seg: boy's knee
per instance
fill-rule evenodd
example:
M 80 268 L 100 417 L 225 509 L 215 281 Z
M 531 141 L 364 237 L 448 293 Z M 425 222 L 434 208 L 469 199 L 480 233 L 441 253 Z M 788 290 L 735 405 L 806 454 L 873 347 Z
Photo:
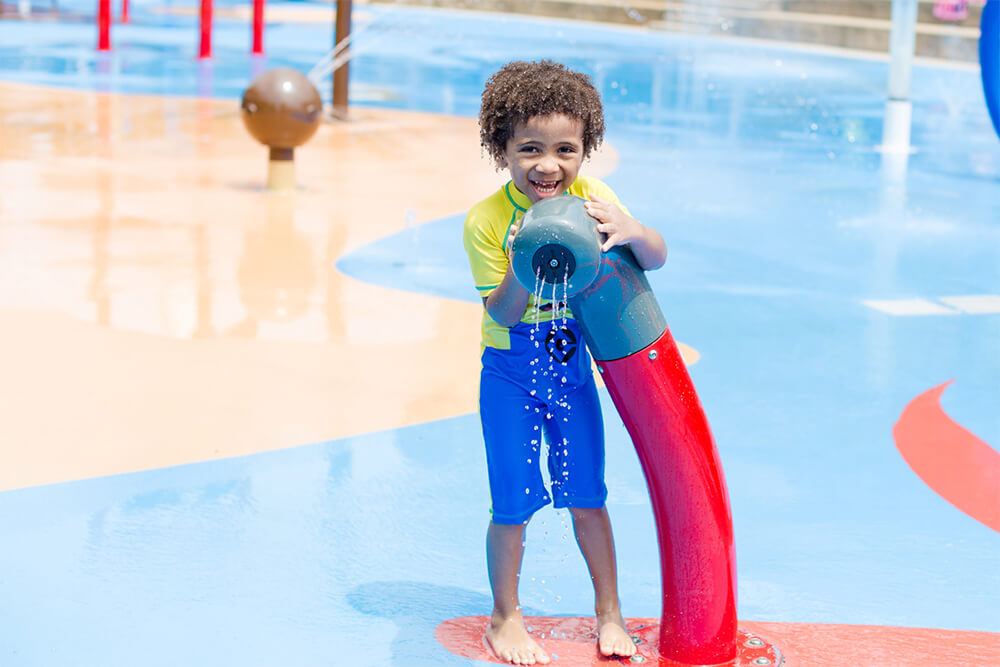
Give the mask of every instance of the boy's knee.
M 574 520 L 585 520 L 589 518 L 602 516 L 605 512 L 605 506 L 602 506 L 598 508 L 592 508 L 570 507 L 569 510 Z

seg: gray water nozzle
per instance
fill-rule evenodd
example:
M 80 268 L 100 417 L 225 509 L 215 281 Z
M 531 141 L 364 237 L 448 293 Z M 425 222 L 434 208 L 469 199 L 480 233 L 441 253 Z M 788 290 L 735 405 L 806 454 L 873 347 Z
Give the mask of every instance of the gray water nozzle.
M 537 291 L 539 282 L 550 285 L 566 284 L 566 297 L 594 358 L 600 360 L 620 359 L 644 348 L 658 338 L 666 328 L 666 323 L 644 274 L 628 247 L 621 246 L 602 252 L 602 234 L 597 231 L 597 220 L 587 213 L 583 199 L 572 195 L 559 195 L 536 202 L 526 211 L 512 245 L 512 267 L 518 282 L 530 291 Z
M 587 214 L 581 198 L 571 195 L 559 195 L 539 201 L 529 208 L 523 217 L 512 245 L 512 261 L 515 277 L 526 289 L 534 290 L 539 280 L 550 285 L 566 283 L 566 296 L 571 297 L 591 284 L 598 274 L 602 258 L 600 233 L 596 230 L 597 221 Z

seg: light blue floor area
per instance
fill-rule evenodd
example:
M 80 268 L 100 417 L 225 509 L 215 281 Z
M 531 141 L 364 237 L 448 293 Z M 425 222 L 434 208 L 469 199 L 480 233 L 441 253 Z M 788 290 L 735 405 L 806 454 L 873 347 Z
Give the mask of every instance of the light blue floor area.
M 553 57 L 592 74 L 606 101 L 610 141 L 621 155 L 620 167 L 606 179 L 638 218 L 662 231 L 670 250 L 667 266 L 649 276 L 675 337 L 703 355 L 691 371 L 718 442 L 730 489 L 737 543 L 740 617 L 757 620 L 893 625 L 1000 631 L 1000 535 L 958 511 L 925 486 L 898 456 L 890 430 L 905 405 L 923 391 L 953 378 L 942 405 L 954 419 L 995 447 L 1000 443 L 1000 314 L 894 317 L 864 305 L 863 300 L 1000 294 L 1000 145 L 990 124 L 976 71 L 923 67 L 913 70 L 914 153 L 903 171 L 878 154 L 886 83 L 886 63 L 746 44 L 551 21 L 365 6 L 371 24 L 360 35 L 352 74 L 360 102 L 473 116 L 485 78 L 507 59 Z M 405 666 L 467 664 L 436 645 L 432 629 L 446 618 L 489 612 L 483 548 L 488 497 L 478 418 L 471 416 L 255 456 L 0 494 L 0 663 L 7 665 L 332 665 L 361 636 L 358 664 Z M 114 28 L 119 51 L 96 56 L 92 24 L 0 23 L 0 78 L 68 87 L 237 98 L 255 71 L 282 63 L 308 70 L 330 48 L 328 28 L 286 24 L 268 27 L 266 60 L 248 57 L 246 25 L 219 22 L 214 62 L 197 63 L 192 19 L 158 19 L 140 4 L 135 25 Z M 476 300 L 460 239 L 461 211 L 363 248 L 337 263 L 340 271 L 370 282 L 466 301 Z M 658 563 L 651 513 L 637 460 L 613 407 L 607 401 L 608 476 L 626 615 L 659 615 Z M 545 510 L 530 524 L 522 599 L 529 614 L 588 615 L 592 605 L 589 582 L 565 514 Z

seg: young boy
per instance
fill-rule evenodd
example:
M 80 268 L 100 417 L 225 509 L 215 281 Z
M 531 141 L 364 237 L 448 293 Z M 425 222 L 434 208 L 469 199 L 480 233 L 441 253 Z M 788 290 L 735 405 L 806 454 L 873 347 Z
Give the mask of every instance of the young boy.
M 568 507 L 573 519 L 574 532 L 594 585 L 599 649 L 604 656 L 632 656 L 636 651 L 619 608 L 615 551 L 605 500 L 603 424 L 590 359 L 571 313 L 561 317 L 566 305 L 537 297 L 517 282 L 510 267 L 509 249 L 520 219 L 529 206 L 543 199 L 566 192 L 582 197 L 605 239 L 603 250 L 627 243 L 643 270 L 657 268 L 665 262 L 666 248 L 660 234 L 638 222 L 621 207 L 612 189 L 596 179 L 577 176 L 583 162 L 600 143 L 605 129 L 600 95 L 587 76 L 550 61 L 509 63 L 489 78 L 483 94 L 480 116 L 481 142 L 499 168 L 508 170 L 511 180 L 496 193 L 472 207 L 465 221 L 464 239 L 477 289 L 484 303 L 480 412 L 486 449 L 492 506 L 487 538 L 488 573 L 495 607 L 485 636 L 499 658 L 515 664 L 549 663 L 549 654 L 527 633 L 517 595 L 525 526 L 533 513 L 551 501 L 540 471 L 541 432 L 550 446 L 548 465 L 555 508 Z M 558 373 L 544 370 L 558 366 Z

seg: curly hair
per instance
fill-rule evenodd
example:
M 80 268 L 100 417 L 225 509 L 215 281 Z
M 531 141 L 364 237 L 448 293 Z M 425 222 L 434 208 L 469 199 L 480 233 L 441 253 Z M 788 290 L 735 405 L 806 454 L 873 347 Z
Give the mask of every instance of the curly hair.
M 481 144 L 495 161 L 501 159 L 518 123 L 524 123 L 533 117 L 559 113 L 578 119 L 583 123 L 583 153 L 584 159 L 601 144 L 605 128 L 601 98 L 589 77 L 550 60 L 536 62 L 516 61 L 507 64 L 491 76 L 485 85 L 479 117 Z

